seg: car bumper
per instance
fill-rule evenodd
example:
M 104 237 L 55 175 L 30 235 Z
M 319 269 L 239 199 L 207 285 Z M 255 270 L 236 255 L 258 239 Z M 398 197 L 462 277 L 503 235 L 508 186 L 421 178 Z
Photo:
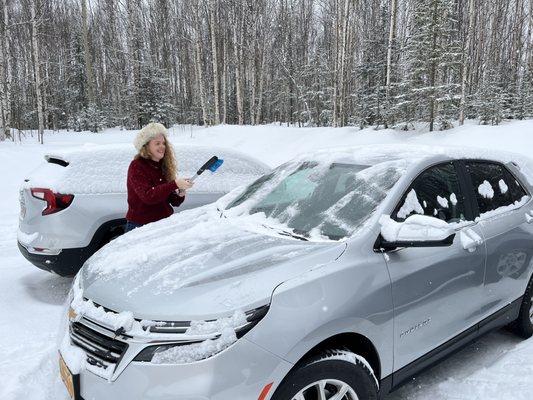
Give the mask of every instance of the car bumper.
M 84 369 L 80 375 L 80 393 L 83 400 L 114 400 L 118 398 L 136 399 L 171 400 L 253 400 L 258 399 L 264 387 L 270 383 L 274 383 L 266 398 L 270 398 L 276 387 L 293 365 L 274 355 L 241 337 L 232 347 L 208 359 L 188 364 L 170 365 L 159 365 L 146 362 L 131 362 L 114 381 L 108 381 Z
M 35 266 L 39 268 L 47 271 L 56 273 L 62 276 L 72 276 L 76 274 L 83 264 L 91 254 L 89 247 L 68 249 L 59 250 L 58 254 L 47 254 L 49 253 L 38 254 L 34 252 L 30 252 L 27 247 L 18 240 L 18 247 L 22 255 Z

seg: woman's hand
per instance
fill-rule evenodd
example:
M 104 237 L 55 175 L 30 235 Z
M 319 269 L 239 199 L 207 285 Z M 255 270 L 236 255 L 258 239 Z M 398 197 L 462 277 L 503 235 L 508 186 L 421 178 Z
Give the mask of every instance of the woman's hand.
M 178 189 L 185 190 L 189 189 L 193 186 L 193 182 L 188 179 L 179 178 L 175 180 Z

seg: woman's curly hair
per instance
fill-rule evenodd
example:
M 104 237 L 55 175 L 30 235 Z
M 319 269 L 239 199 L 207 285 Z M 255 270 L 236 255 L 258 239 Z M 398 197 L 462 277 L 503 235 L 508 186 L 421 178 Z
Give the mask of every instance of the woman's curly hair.
M 161 162 L 163 175 L 168 182 L 176 179 L 177 173 L 177 165 L 172 144 L 169 141 L 164 131 L 160 133 L 164 137 L 165 143 L 165 153 L 163 159 L 159 162 Z M 135 157 L 136 160 L 141 157 L 147 159 L 152 159 L 148 149 L 148 142 L 143 145 L 139 152 Z

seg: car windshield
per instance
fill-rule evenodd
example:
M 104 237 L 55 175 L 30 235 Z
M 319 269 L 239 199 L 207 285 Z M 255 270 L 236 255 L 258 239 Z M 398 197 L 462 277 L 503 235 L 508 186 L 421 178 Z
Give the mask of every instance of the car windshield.
M 247 187 L 245 191 L 231 202 L 225 209 L 249 214 L 264 213 L 267 218 L 271 218 L 284 225 L 294 234 L 309 238 L 325 237 L 335 241 L 350 235 L 368 219 L 403 172 L 403 163 L 397 160 L 377 164 L 372 166 L 346 163 L 321 163 L 310 161 L 282 165 L 269 174 L 262 177 Z

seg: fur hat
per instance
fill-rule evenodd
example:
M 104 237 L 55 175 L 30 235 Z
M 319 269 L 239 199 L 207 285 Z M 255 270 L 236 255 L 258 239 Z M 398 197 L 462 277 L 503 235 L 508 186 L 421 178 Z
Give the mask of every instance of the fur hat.
M 167 130 L 163 124 L 152 122 L 143 127 L 139 132 L 136 137 L 133 143 L 138 152 L 140 151 L 144 145 L 153 139 L 162 134 L 167 142 Z

